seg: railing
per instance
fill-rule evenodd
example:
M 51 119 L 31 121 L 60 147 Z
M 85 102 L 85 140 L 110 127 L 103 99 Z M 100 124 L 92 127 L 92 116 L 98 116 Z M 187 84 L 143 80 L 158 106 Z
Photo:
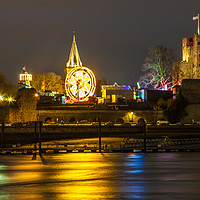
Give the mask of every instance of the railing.
M 59 144 L 45 143 L 41 142 L 42 128 L 42 123 L 35 122 L 34 131 L 34 139 L 35 143 L 27 145 L 20 146 L 20 144 L 9 146 L 5 143 L 5 137 L 7 137 L 6 130 L 3 122 L 1 128 L 1 145 L 0 152 L 1 154 L 8 153 L 26 153 L 49 152 L 49 151 L 56 152 L 91 152 L 107 152 L 127 152 L 144 151 L 173 150 L 200 150 L 200 140 L 199 127 L 195 126 L 196 133 L 191 134 L 187 134 L 183 132 L 185 134 L 176 134 L 172 136 L 168 135 L 169 136 L 162 136 L 156 133 L 156 135 L 152 134 L 146 134 L 146 124 L 142 125 L 137 125 L 140 130 L 140 134 L 131 134 L 129 138 L 127 137 L 117 142 L 113 142 L 111 138 L 110 141 L 106 143 L 101 140 L 102 135 L 101 134 L 102 131 L 100 122 L 94 127 L 97 133 L 96 136 L 96 143 L 84 143 L 83 141 L 79 143 L 72 143 L 68 142 L 68 144 Z M 135 126 L 124 127 L 126 129 L 133 130 Z M 162 129 L 171 128 L 167 126 L 163 126 Z M 182 127 L 180 130 L 184 130 Z M 120 125 L 119 129 L 122 128 Z M 112 126 L 117 128 L 117 126 Z M 160 125 L 156 127 L 161 127 Z M 148 131 L 148 126 L 147 131 Z

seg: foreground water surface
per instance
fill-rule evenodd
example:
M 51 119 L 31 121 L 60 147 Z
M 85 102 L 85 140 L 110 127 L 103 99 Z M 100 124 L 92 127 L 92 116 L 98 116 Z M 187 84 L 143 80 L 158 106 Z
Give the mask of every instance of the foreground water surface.
M 45 154 L 41 157 L 37 156 L 36 160 L 32 160 L 32 155 L 0 155 L 0 200 L 14 200 L 35 199 L 39 200 L 44 199 L 88 199 L 86 200 L 95 199 L 200 199 L 200 153 L 180 153 L 148 153 L 147 154 L 139 153 L 134 154 L 132 153 L 80 153 L 58 154 Z

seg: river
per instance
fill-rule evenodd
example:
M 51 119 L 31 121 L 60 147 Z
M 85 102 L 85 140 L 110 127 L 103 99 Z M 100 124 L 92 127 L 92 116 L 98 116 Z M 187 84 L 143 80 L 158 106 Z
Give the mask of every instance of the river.
M 43 200 L 84 199 L 88 200 L 93 199 L 157 199 L 161 200 L 166 199 L 200 199 L 200 153 L 191 152 L 175 153 L 101 153 L 78 153 L 56 154 L 44 154 L 41 158 L 38 154 L 36 160 L 32 160 L 32 155 L 0 155 L 0 200 Z

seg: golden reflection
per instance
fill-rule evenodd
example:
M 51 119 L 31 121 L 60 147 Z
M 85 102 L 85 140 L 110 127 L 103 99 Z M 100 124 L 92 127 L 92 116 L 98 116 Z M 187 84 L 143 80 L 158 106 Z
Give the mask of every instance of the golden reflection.
M 19 173 L 19 172 L 15 171 L 17 172 L 13 172 L 12 175 L 12 177 L 10 177 L 10 181 L 15 182 L 30 182 L 30 183 L 34 181 L 40 180 L 41 176 L 41 173 L 36 171 L 37 172 L 33 171 L 30 171 L 26 172 L 20 171 L 20 174 Z M 19 177 L 19 175 L 20 176 L 20 180 Z
M 120 169 L 116 167 L 116 162 L 111 161 L 116 154 L 82 153 L 75 154 L 75 153 L 69 154 L 43 154 L 44 159 L 48 162 L 45 166 L 38 155 L 36 162 L 27 156 L 21 157 L 13 157 L 15 165 L 8 165 L 6 168 L 7 172 L 7 184 L 9 184 L 8 193 L 11 199 L 36 199 L 38 200 L 47 198 L 48 195 L 50 199 L 100 199 L 115 198 L 119 188 L 113 182 L 113 178 L 115 179 L 120 177 Z
M 115 193 L 117 192 L 115 187 L 111 187 L 109 179 L 113 177 L 113 173 L 115 173 L 114 163 L 107 160 L 103 154 L 91 153 L 86 154 L 82 153 L 78 154 L 68 154 L 62 155 L 62 160 L 65 160 L 65 162 L 61 161 L 62 165 L 51 166 L 57 169 L 63 169 L 56 172 L 50 179 L 56 179 L 59 184 L 54 185 L 54 184 L 49 185 L 50 191 L 57 195 L 56 196 L 57 199 L 96 199 L 109 198 L 113 198 Z M 109 171 L 113 166 L 113 172 Z M 62 184 L 59 183 L 62 182 Z
M 109 181 L 88 181 L 86 182 L 78 183 L 77 185 L 75 184 L 62 184 L 56 185 L 58 186 L 51 189 L 53 189 L 55 194 L 56 194 L 56 199 L 88 199 L 86 200 L 95 199 L 103 199 L 116 198 L 116 192 L 117 192 L 115 188 L 109 184 L 111 182 Z

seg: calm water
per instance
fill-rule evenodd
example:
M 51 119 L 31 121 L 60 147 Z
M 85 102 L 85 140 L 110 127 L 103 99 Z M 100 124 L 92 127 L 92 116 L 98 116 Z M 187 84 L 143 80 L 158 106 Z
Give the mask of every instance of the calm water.
M 145 154 L 139 153 L 135 154 L 125 153 L 107 153 L 103 154 L 93 153 L 73 153 L 69 154 L 44 154 L 42 160 L 38 155 L 36 160 L 32 160 L 32 155 L 20 155 L 14 156 L 0 155 L 0 200 L 22 200 L 26 199 L 30 200 L 53 199 L 57 200 L 64 199 L 129 199 L 200 199 L 200 153 L 149 153 Z

